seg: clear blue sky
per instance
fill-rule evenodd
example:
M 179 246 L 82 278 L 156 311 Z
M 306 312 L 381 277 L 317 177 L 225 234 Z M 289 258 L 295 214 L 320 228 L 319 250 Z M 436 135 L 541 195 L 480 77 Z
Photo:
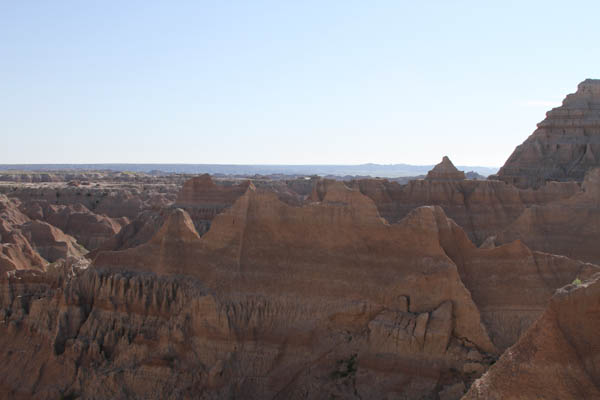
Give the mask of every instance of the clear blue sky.
M 325 164 L 392 163 L 432 164 L 447 153 L 456 164 L 499 166 L 532 131 L 550 107 L 557 104 L 585 78 L 600 78 L 600 1 L 570 1 L 280 1 L 0 1 L 0 163 L 87 163 L 100 162 Z

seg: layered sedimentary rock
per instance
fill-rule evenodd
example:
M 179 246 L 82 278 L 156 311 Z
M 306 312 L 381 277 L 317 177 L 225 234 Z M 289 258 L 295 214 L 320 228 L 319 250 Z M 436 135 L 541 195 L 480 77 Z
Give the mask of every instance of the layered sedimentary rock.
M 110 238 L 120 231 L 121 227 L 128 222 L 127 218 L 112 218 L 92 212 L 82 204 L 68 205 L 61 205 L 51 204 L 46 201 L 29 201 L 21 205 L 20 209 L 31 218 L 47 222 L 55 227 L 59 228 L 66 233 L 75 237 L 79 243 L 89 250 L 93 250 L 100 246 L 103 242 Z
M 429 171 L 425 179 L 427 180 L 444 181 L 463 180 L 466 178 L 464 172 L 457 169 L 447 156 L 444 156 L 441 162 L 435 166 L 432 170 Z
M 76 239 L 71 236 L 66 234 L 59 229 L 45 222 L 35 220 L 21 225 L 19 229 L 39 255 L 49 262 L 53 262 L 62 258 L 65 259 L 69 257 L 83 257 L 87 252 L 82 246 L 77 243 Z
M 587 173 L 583 185 L 583 190 L 571 197 L 541 205 L 533 205 L 525 210 L 516 220 L 496 235 L 489 238 L 488 242 L 492 244 L 498 244 L 510 242 L 518 238 L 531 248 L 542 251 L 565 255 L 569 257 L 600 264 L 600 249 L 597 244 L 600 239 L 600 168 L 594 168 Z
M 547 181 L 562 181 L 569 180 L 582 181 L 587 170 L 591 168 L 600 166 L 600 80 L 587 79 L 579 84 L 576 92 L 567 96 L 560 107 L 554 108 L 546 114 L 546 119 L 538 124 L 538 128 L 533 133 L 524 143 L 518 146 L 497 174 L 497 178 L 523 188 L 530 187 L 536 188 L 541 186 Z
M 502 312 L 515 312 L 515 305 L 529 311 L 547 300 L 551 286 L 564 283 L 594 267 L 547 255 L 536 255 L 517 245 L 477 250 L 460 228 L 437 207 L 420 207 L 397 224 L 390 225 L 381 219 L 372 200 L 340 183 L 328 182 L 310 203 L 298 208 L 282 202 L 276 193 L 250 188 L 229 208 L 214 218 L 210 231 L 201 237 L 186 211 L 174 208 L 150 242 L 118 252 L 99 252 L 89 270 L 52 271 L 43 275 L 21 274 L 4 278 L 0 299 L 4 323 L 0 325 L 3 357 L 29 374 L 14 375 L 15 368 L 1 373 L 0 390 L 16 398 L 46 398 L 55 396 L 124 397 L 131 393 L 144 398 L 331 398 L 435 397 L 456 398 L 485 370 L 514 332 L 524 327 L 528 318 L 508 320 Z M 489 289 L 493 284 L 510 291 L 516 298 L 508 299 Z M 497 317 L 510 327 L 509 333 L 493 323 Z M 487 287 L 493 268 L 501 270 Z M 504 263 L 500 262 L 505 253 L 515 253 Z M 35 297 L 22 295 L 35 292 Z
M 166 215 L 169 213 L 169 208 L 157 210 L 148 210 L 143 212 L 136 218 L 128 224 L 123 227 L 117 234 L 104 241 L 101 246 L 90 252 L 88 256 L 92 258 L 100 251 L 111 251 L 122 250 L 138 246 L 149 241 L 165 222 Z
M 246 181 L 236 185 L 228 185 L 216 184 L 208 174 L 203 175 L 193 178 L 185 182 L 177 197 L 174 207 L 179 207 L 185 209 L 191 216 L 200 235 L 204 234 L 210 227 L 210 223 L 215 216 L 224 210 L 232 206 L 235 201 L 245 193 L 251 183 Z
M 38 184 L 28 184 L 20 186 L 0 185 L 0 191 L 11 197 L 20 199 L 22 203 L 27 204 L 31 202 L 45 202 L 49 204 L 78 207 L 83 206 L 96 214 L 118 219 L 124 217 L 132 220 L 142 211 L 170 205 L 175 198 L 180 186 L 176 184 L 170 184 L 166 183 L 158 185 L 146 184 L 142 182 L 138 184 L 101 183 L 73 186 L 68 183 L 62 182 L 60 183 Z
M 188 214 L 182 210 L 175 210 L 157 234 L 146 244 L 123 252 L 101 253 L 94 263 L 98 266 L 115 266 L 128 269 L 151 270 L 158 273 L 200 274 L 204 281 L 228 281 L 232 286 L 235 279 L 243 279 L 246 285 L 257 271 L 256 264 L 270 271 L 284 256 L 286 268 L 296 268 L 306 262 L 313 271 L 321 263 L 324 269 L 332 269 L 332 263 L 342 263 L 346 255 L 337 254 L 341 245 L 353 248 L 352 253 L 359 257 L 362 266 L 392 258 L 404 259 L 417 250 L 406 245 L 413 234 L 406 232 L 406 226 L 421 225 L 430 241 L 454 262 L 463 281 L 472 294 L 494 339 L 496 347 L 505 348 L 516 341 L 519 335 L 542 311 L 553 290 L 580 276 L 587 276 L 596 267 L 565 258 L 531 251 L 518 241 L 493 249 L 479 249 L 468 239 L 463 230 L 447 217 L 440 208 L 433 207 L 417 208 L 397 225 L 388 225 L 381 221 L 372 201 L 338 182 L 325 180 L 316 186 L 312 196 L 314 203 L 304 207 L 291 207 L 279 201 L 274 193 L 250 190 L 241 198 L 234 208 L 215 219 L 219 224 L 201 241 Z M 264 286 L 269 279 L 280 280 L 277 273 L 262 272 L 256 280 L 257 285 Z M 197 260 L 218 265 L 213 268 L 199 267 Z M 312 241 L 305 242 L 313 230 L 320 233 Z M 242 265 L 252 265 L 247 274 L 242 273 Z M 314 260 L 308 263 L 304 260 L 308 252 Z M 336 281 L 342 278 L 333 277 L 321 281 Z M 331 214 L 337 211 L 342 213 L 342 218 Z M 321 291 L 331 291 L 335 288 L 325 287 Z M 424 238 L 417 249 L 427 243 Z M 282 282 L 273 282 L 281 289 Z M 406 243 L 401 246 L 391 243 Z M 257 253 L 248 253 L 252 249 Z
M 29 222 L 29 218 L 18 210 L 18 202 L 10 199 L 3 195 L 0 195 L 0 274 L 10 271 L 25 269 L 35 269 L 39 270 L 43 269 L 47 263 L 33 248 L 30 243 L 18 227 Z
M 442 248 L 456 264 L 463 282 L 470 292 L 480 312 L 492 340 L 499 349 L 503 350 L 517 341 L 520 336 L 543 312 L 549 299 L 556 289 L 576 279 L 585 279 L 600 271 L 598 266 L 564 257 L 532 251 L 519 240 L 491 249 L 477 248 L 468 239 L 463 231 L 453 221 L 446 218 L 439 208 L 436 216 Z
M 3 271 L 30 269 L 43 270 L 48 262 L 54 262 L 61 258 L 82 257 L 87 251 L 71 236 L 66 234 L 60 229 L 45 222 L 37 220 L 32 220 L 20 210 L 20 202 L 15 199 L 11 200 L 0 194 L 0 265 Z
M 274 193 L 249 190 L 230 209 L 215 217 L 211 230 L 200 238 L 187 212 L 175 208 L 155 237 L 142 246 L 118 252 L 99 252 L 90 270 L 57 278 L 49 283 L 39 283 L 40 276 L 9 278 L 3 301 L 6 348 L 32 355 L 18 358 L 11 353 L 3 355 L 36 379 L 7 373 L 1 384 L 4 393 L 36 398 L 64 395 L 120 397 L 132 392 L 142 397 L 178 398 L 187 395 L 197 398 L 243 397 L 248 398 L 319 398 L 331 394 L 351 398 L 401 394 L 421 396 L 439 392 L 447 386 L 471 380 L 486 368 L 496 350 L 480 322 L 478 311 L 460 280 L 455 264 L 448 258 L 430 230 L 435 227 L 434 209 L 425 209 L 396 228 L 383 223 L 370 199 L 341 185 L 329 188 L 322 203 L 296 208 L 281 202 Z M 24 304 L 19 291 L 39 293 L 34 299 Z M 27 342 L 18 341 L 24 331 L 32 332 Z M 33 357 L 34 348 L 45 348 Z
M 558 291 L 551 301 L 543 315 L 529 329 L 517 343 L 506 351 L 495 365 L 480 379 L 471 388 L 465 399 L 477 399 L 496 400 L 513 398 L 518 399 L 591 399 L 600 398 L 600 371 L 597 364 L 600 359 L 600 336 L 597 331 L 600 324 L 600 275 L 596 274 L 590 280 L 580 283 L 566 286 Z
M 445 157 L 425 178 L 403 185 L 382 179 L 361 179 L 348 183 L 315 177 L 275 181 L 256 176 L 252 182 L 216 181 L 206 175 L 187 180 L 174 201 L 184 176 L 157 184 L 128 174 L 94 184 L 83 181 L 91 176 L 39 175 L 7 177 L 40 184 L 0 185 L 0 222 L 0 357 L 0 397 L 20 399 L 73 398 L 186 398 L 359 399 L 409 398 L 458 399 L 468 390 L 467 398 L 595 398 L 599 396 L 597 320 L 600 288 L 599 262 L 600 218 L 600 169 L 595 169 L 599 99 L 599 81 L 586 81 L 541 123 L 537 131 L 513 155 L 495 180 L 471 181 Z M 80 243 L 93 250 L 85 260 Z
M 529 207 L 533 205 L 543 205 L 556 200 L 569 198 L 582 190 L 576 182 L 550 182 L 537 190 L 520 189 L 500 181 L 455 180 L 451 181 L 419 180 L 412 181 L 405 185 L 380 179 L 365 179 L 353 181 L 352 185 L 374 201 L 382 217 L 392 223 L 396 222 L 405 217 L 412 210 L 420 206 L 435 205 L 442 207 L 447 215 L 458 223 L 468 234 L 470 239 L 479 245 L 489 237 L 505 229 Z

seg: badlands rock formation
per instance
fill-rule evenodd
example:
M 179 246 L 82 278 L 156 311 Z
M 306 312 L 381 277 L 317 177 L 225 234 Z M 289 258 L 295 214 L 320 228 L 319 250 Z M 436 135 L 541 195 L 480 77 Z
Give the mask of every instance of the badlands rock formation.
M 69 257 L 81 257 L 88 252 L 78 243 L 74 237 L 66 234 L 56 227 L 44 222 L 35 220 L 27 223 L 20 226 L 20 230 L 40 256 L 51 263 L 60 259 L 65 259 Z
M 29 218 L 18 210 L 18 203 L 0 194 L 0 274 L 4 273 L 8 271 L 26 269 L 43 269 L 47 263 L 33 248 L 31 244 L 17 227 L 30 221 Z
M 149 241 L 152 237 L 160 228 L 164 222 L 169 209 L 165 208 L 160 210 L 147 210 L 142 212 L 132 221 L 121 229 L 118 233 L 104 241 L 102 245 L 90 252 L 88 256 L 93 259 L 99 251 L 112 250 L 110 251 L 122 250 L 140 245 Z
M 425 179 L 428 180 L 444 181 L 463 180 L 465 179 L 465 173 L 457 169 L 447 156 L 444 156 L 441 162 L 435 166 L 432 170 L 429 171 Z
M 523 188 L 530 187 L 536 188 L 541 186 L 547 181 L 564 181 L 569 180 L 582 181 L 587 170 L 591 168 L 600 166 L 600 80 L 588 79 L 579 84 L 576 92 L 567 96 L 563 101 L 562 106 L 553 109 L 546 114 L 546 119 L 540 123 L 534 132 L 524 143 L 517 147 L 498 173 L 497 178 Z
M 403 185 L 383 179 L 359 179 L 346 183 L 317 177 L 239 180 L 199 176 L 183 183 L 181 175 L 171 178 L 102 173 L 3 175 L 0 184 L 0 242 L 0 399 L 82 398 L 251 399 L 461 399 L 522 398 L 599 398 L 597 320 L 600 284 L 598 241 L 600 237 L 600 169 L 590 169 L 597 84 L 588 80 L 533 134 L 538 143 L 561 139 L 558 147 L 541 146 L 542 151 L 517 150 L 522 167 L 500 171 L 500 180 L 469 180 L 446 157 L 423 179 Z M 524 162 L 530 154 L 541 157 L 540 167 L 529 174 Z M 589 140 L 583 158 L 573 163 L 581 140 Z
M 496 235 L 489 238 L 488 242 L 496 244 L 509 242 L 519 238 L 530 247 L 537 250 L 555 253 L 595 263 L 600 263 L 600 249 L 597 244 L 600 239 L 600 168 L 595 168 L 588 172 L 583 183 L 583 190 L 568 198 L 538 205 L 533 205 L 525 210 L 518 218 L 507 227 Z
M 82 257 L 87 251 L 71 236 L 66 234 L 58 228 L 42 221 L 32 220 L 19 210 L 19 200 L 10 199 L 0 194 L 0 271 L 30 269 L 43 270 L 48 262 L 54 262 L 61 258 Z
M 93 213 L 82 204 L 68 205 L 60 205 L 50 204 L 46 201 L 29 201 L 21 206 L 21 210 L 32 219 L 44 221 L 75 237 L 79 243 L 89 250 L 95 249 L 108 239 L 111 238 L 120 231 L 121 227 L 128 222 L 127 218 L 111 218 L 104 215 Z
M 492 400 L 509 399 L 593 399 L 600 398 L 600 371 L 598 367 L 600 356 L 600 337 L 597 330 L 600 325 L 600 274 L 596 274 L 591 279 L 580 284 L 566 286 L 556 293 L 541 318 L 536 321 L 516 344 L 507 350 L 495 365 L 480 379 L 471 388 L 465 399 L 469 400 L 480 399 Z
M 598 267 L 547 254 L 531 252 L 519 242 L 492 249 L 477 249 L 463 232 L 439 207 L 419 207 L 395 225 L 382 220 L 372 200 L 340 182 L 323 181 L 313 200 L 302 206 L 292 206 L 280 200 L 277 193 L 249 186 L 231 207 L 214 217 L 210 230 L 200 237 L 188 212 L 176 207 L 167 213 L 164 224 L 147 243 L 123 251 L 97 251 L 92 266 L 84 270 L 68 263 L 55 263 L 46 274 L 38 275 L 26 271 L 3 278 L 0 302 L 2 313 L 0 348 L 9 368 L 0 369 L 0 393 L 15 398 L 83 397 L 118 398 L 134 395 L 140 398 L 360 398 L 427 397 L 458 398 L 541 312 L 554 288 L 588 275 Z
M 527 189 L 520 189 L 500 181 L 458 180 L 414 180 L 405 185 L 378 179 L 365 179 L 352 182 L 354 186 L 374 201 L 382 217 L 391 223 L 397 222 L 417 207 L 428 205 L 437 205 L 443 208 L 446 214 L 460 225 L 468 234 L 470 239 L 478 245 L 482 244 L 487 238 L 505 229 L 529 207 L 533 205 L 543 205 L 556 200 L 566 199 L 582 191 L 576 182 L 550 182 L 537 190 Z
M 207 232 L 214 217 L 225 209 L 231 206 L 239 197 L 245 193 L 250 184 L 249 180 L 236 185 L 216 185 L 208 174 L 205 174 L 189 180 L 185 182 L 180 193 L 178 194 L 175 206 L 180 207 L 188 211 L 192 218 L 198 231 L 201 235 Z

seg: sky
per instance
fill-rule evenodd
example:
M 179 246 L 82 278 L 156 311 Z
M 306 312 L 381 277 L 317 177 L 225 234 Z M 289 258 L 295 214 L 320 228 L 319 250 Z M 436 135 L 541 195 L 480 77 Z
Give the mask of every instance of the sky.
M 245 164 L 434 164 L 447 154 L 457 165 L 501 166 L 515 148 L 531 134 L 550 108 L 554 107 L 585 78 L 600 78 L 600 2 L 596 1 L 330 1 L 147 1 L 0 1 L 0 163 L 200 163 Z

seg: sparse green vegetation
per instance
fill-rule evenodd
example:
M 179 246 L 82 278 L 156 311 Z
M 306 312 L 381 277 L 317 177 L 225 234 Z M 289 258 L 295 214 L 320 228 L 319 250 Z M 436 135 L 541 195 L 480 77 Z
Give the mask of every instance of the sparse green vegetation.
M 351 355 L 349 359 L 342 359 L 337 361 L 337 370 L 331 374 L 332 379 L 336 379 L 350 377 L 354 377 L 356 373 L 357 369 L 357 363 L 356 365 L 357 357 L 357 353 Z
M 581 279 L 577 278 L 573 280 L 572 284 L 578 286 L 582 284 L 582 283 Z

